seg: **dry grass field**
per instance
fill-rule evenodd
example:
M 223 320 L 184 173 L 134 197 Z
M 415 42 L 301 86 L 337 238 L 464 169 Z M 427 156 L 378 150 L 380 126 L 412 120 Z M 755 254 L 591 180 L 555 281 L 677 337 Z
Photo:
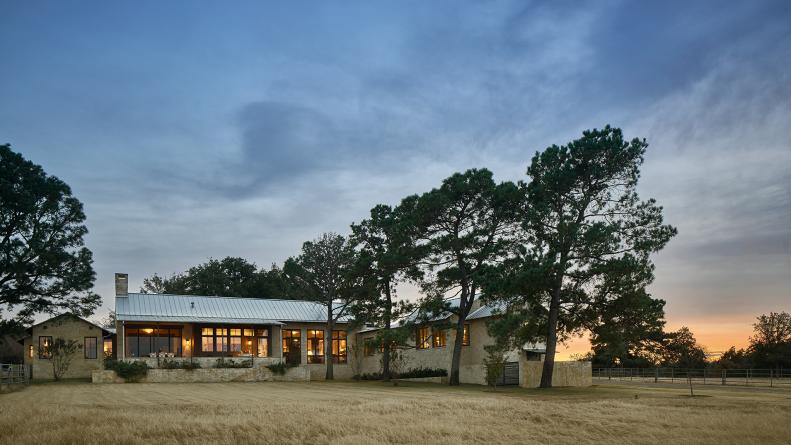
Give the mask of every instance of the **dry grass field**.
M 791 443 L 791 390 L 700 387 L 702 397 L 688 398 L 683 388 L 613 385 L 579 389 L 530 390 L 511 388 L 495 393 L 474 385 L 455 388 L 426 384 L 405 384 L 395 387 L 378 382 L 316 382 L 306 383 L 155 384 L 93 385 L 86 383 L 41 384 L 19 391 L 0 395 L 0 444 L 110 444 L 168 444 L 172 443 L 271 444 L 343 444 L 574 443 Z

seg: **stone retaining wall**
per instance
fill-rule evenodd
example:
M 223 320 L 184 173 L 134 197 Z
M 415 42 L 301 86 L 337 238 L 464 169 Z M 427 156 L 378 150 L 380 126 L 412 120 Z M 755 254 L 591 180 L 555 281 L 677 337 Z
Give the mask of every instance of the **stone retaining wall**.
M 141 379 L 140 383 L 204 383 L 237 382 L 284 381 L 310 381 L 310 372 L 306 367 L 302 366 L 287 369 L 285 375 L 275 374 L 263 365 L 252 368 L 214 368 L 187 370 L 183 369 L 149 369 L 147 376 Z M 125 381 L 116 375 L 114 370 L 93 371 L 92 376 L 92 383 L 122 383 Z

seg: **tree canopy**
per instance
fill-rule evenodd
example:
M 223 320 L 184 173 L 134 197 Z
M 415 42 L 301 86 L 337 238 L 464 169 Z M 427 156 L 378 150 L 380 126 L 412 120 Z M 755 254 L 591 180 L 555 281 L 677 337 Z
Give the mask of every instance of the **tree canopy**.
M 87 233 L 82 203 L 72 195 L 70 187 L 57 177 L 46 174 L 43 168 L 25 159 L 8 145 L 0 145 L 0 305 L 15 313 L 18 320 L 29 323 L 37 313 L 71 312 L 83 316 L 91 315 L 101 302 L 100 297 L 91 291 L 95 278 L 91 251 L 84 244 L 84 237 Z
M 676 233 L 676 228 L 663 224 L 662 209 L 654 200 L 640 201 L 636 189 L 647 143 L 641 139 L 624 140 L 621 130 L 607 126 L 603 129 L 584 131 L 582 137 L 563 146 L 554 145 L 535 155 L 527 171 L 529 182 L 520 184 L 525 196 L 521 207 L 522 245 L 515 257 L 505 262 L 490 283 L 488 300 L 502 302 L 511 312 L 510 323 L 519 325 L 518 319 L 540 325 L 545 329 L 545 334 L 531 340 L 546 340 L 546 356 L 540 387 L 551 387 L 557 341 L 583 330 L 610 300 L 642 288 L 654 278 L 648 255 L 661 249 Z
M 352 305 L 361 300 L 370 290 L 369 278 L 357 273 L 359 264 L 358 255 L 350 241 L 344 236 L 333 233 L 324 233 L 317 239 L 303 243 L 301 254 L 285 261 L 284 270 L 291 280 L 310 291 L 306 299 L 325 305 L 327 316 L 327 321 L 324 337 L 324 361 L 326 365 L 326 380 L 333 380 L 332 336 L 336 323 L 343 317 L 350 313 Z
M 510 182 L 495 183 L 492 173 L 486 169 L 472 169 L 462 173 L 457 173 L 445 179 L 440 187 L 420 195 L 406 198 L 401 205 L 412 209 L 410 218 L 418 236 L 418 243 L 424 249 L 420 260 L 424 273 L 422 284 L 425 297 L 422 303 L 425 308 L 432 308 L 431 312 L 449 312 L 456 315 L 455 338 L 449 379 L 451 385 L 458 385 L 464 323 L 471 310 L 481 286 L 480 280 L 487 269 L 497 264 L 512 246 L 520 193 L 516 185 Z M 458 305 L 449 305 L 447 297 L 458 297 Z
M 149 278 L 144 278 L 141 292 L 148 293 L 160 293 L 202 295 L 232 297 L 257 298 L 275 298 L 294 299 L 305 298 L 304 289 L 298 288 L 284 273 L 281 269 L 274 265 L 268 270 L 259 268 L 253 263 L 239 257 L 227 257 L 220 260 L 210 259 L 205 263 L 190 268 L 186 272 L 163 277 L 156 274 Z

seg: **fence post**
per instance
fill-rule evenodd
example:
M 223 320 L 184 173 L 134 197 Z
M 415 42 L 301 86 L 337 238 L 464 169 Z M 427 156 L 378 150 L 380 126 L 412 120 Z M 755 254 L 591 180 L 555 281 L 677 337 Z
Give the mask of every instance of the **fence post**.
M 655 368 L 654 383 L 658 383 L 659 373 L 659 368 Z
M 727 370 L 725 369 L 723 369 L 721 375 L 721 383 L 723 386 L 726 385 L 727 374 Z

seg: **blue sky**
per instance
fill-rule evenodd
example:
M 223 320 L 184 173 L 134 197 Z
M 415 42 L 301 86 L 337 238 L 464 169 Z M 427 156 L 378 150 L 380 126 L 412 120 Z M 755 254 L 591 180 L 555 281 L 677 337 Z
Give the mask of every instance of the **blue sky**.
M 96 289 L 112 307 L 112 273 L 128 272 L 133 289 L 147 276 L 181 271 L 210 257 L 242 256 L 264 266 L 296 253 L 302 242 L 328 230 L 344 233 L 376 203 L 395 203 L 405 195 L 427 190 L 455 171 L 485 166 L 501 180 L 521 180 L 532 153 L 551 144 L 567 142 L 588 128 L 612 124 L 651 143 L 639 191 L 665 205 L 667 221 L 679 227 L 679 235 L 657 258 L 657 279 L 652 294 L 667 300 L 670 326 L 686 324 L 717 350 L 732 331 L 747 336 L 753 316 L 772 310 L 791 310 L 791 16 L 791 3 L 783 1 L 718 2 L 280 2 L 23 2 L 0 0 L 0 140 L 69 183 L 85 205 L 98 278 Z

